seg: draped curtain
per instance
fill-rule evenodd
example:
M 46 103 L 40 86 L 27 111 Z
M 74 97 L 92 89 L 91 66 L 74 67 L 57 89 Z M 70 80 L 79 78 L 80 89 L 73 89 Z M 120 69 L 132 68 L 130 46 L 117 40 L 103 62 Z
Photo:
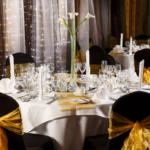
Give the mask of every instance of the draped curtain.
M 60 17 L 65 16 L 66 21 L 71 28 L 71 22 L 67 12 L 75 11 L 74 0 L 69 1 L 63 0 L 10 0 L 1 0 L 0 3 L 0 60 L 1 64 L 0 69 L 0 76 L 2 77 L 6 76 L 5 70 L 6 66 L 6 59 L 9 55 L 17 52 L 21 52 L 26 53 L 32 56 L 35 61 L 37 67 L 38 66 L 43 63 L 46 59 L 50 62 L 55 62 L 55 70 L 56 72 L 61 69 L 65 69 L 69 70 L 71 62 L 71 50 L 70 36 L 68 31 L 64 24 L 59 24 L 56 20 Z
M 112 35 L 116 36 L 119 41 L 119 39 L 120 33 L 124 33 L 124 39 L 128 41 L 131 35 L 134 39 L 137 35 L 145 34 L 150 36 L 150 27 L 149 29 L 150 21 L 150 1 L 148 0 L 112 0 L 111 10 L 112 22 L 111 21 L 112 29 Z
M 93 18 L 88 20 L 81 25 L 77 33 L 76 37 L 82 49 L 84 56 L 87 49 L 89 49 L 89 39 L 92 40 L 93 44 L 106 48 L 108 44 L 109 34 L 109 10 L 110 0 L 1 0 L 0 3 L 0 76 L 5 78 L 6 74 L 5 72 L 6 70 L 6 58 L 11 54 L 18 52 L 26 53 L 32 56 L 35 62 L 37 67 L 41 64 L 48 60 L 48 62 L 54 62 L 55 66 L 55 73 L 62 69 L 70 70 L 71 62 L 71 48 L 70 35 L 65 25 L 63 24 L 59 24 L 57 21 L 58 18 L 64 16 L 71 29 L 71 21 L 68 15 L 68 12 L 75 12 L 75 7 L 79 15 L 76 19 L 76 26 L 84 19 L 88 12 L 97 17 L 94 20 Z
M 78 40 L 84 55 L 86 50 L 89 49 L 89 39 L 92 40 L 93 45 L 98 45 L 104 49 L 109 47 L 109 39 L 110 31 L 109 33 L 110 27 L 110 21 L 109 23 L 110 17 L 110 6 L 111 0 L 76 0 L 76 9 L 79 13 L 80 16 L 77 19 L 77 24 L 79 24 L 84 18 L 88 12 L 95 16 L 95 19 L 90 19 L 81 25 L 77 33 L 77 40 Z

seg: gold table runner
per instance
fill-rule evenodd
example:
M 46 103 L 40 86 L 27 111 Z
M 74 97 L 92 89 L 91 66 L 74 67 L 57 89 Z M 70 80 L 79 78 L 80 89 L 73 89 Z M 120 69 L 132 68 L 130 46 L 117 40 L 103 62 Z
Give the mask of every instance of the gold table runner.
M 84 98 L 84 96 L 82 97 L 83 96 L 77 97 L 79 96 L 75 96 L 71 93 L 67 92 L 65 93 L 67 96 L 67 97 L 63 99 L 58 99 L 59 106 L 59 110 L 62 111 L 76 110 L 83 109 L 91 109 L 95 108 L 95 105 L 93 104 L 88 103 L 84 104 L 75 104 L 70 102 L 69 100 L 72 99 L 80 98 Z M 59 95 L 62 93 L 58 92 L 56 93 Z

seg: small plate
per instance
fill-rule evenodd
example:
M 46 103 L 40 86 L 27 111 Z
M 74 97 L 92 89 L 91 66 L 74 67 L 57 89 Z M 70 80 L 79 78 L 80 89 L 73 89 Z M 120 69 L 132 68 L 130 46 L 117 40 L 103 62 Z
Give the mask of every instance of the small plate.
M 85 100 L 78 98 L 76 99 L 71 99 L 70 102 L 76 104 L 82 104 L 89 103 L 91 101 L 88 99 L 83 99 Z
M 73 92 L 73 95 L 78 96 L 85 96 L 87 94 L 79 95 L 75 93 L 77 92 Z

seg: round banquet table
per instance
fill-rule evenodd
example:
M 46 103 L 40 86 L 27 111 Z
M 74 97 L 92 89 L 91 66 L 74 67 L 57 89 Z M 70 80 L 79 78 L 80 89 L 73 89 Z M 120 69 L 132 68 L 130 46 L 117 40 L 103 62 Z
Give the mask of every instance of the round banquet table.
M 131 55 L 127 54 L 119 54 L 111 52 L 108 54 L 110 55 L 114 58 L 117 63 L 121 64 L 123 70 L 126 69 L 130 69 L 135 70 L 134 63 L 134 54 Z
M 23 96 L 20 94 L 22 93 L 18 93 L 11 96 L 19 103 L 19 104 L 21 108 L 23 121 L 24 131 L 25 132 L 35 133 L 49 136 L 53 138 L 55 147 L 56 150 L 82 150 L 83 145 L 84 141 L 87 136 L 91 136 L 108 133 L 109 120 L 111 108 L 114 101 L 110 100 L 105 101 L 99 104 L 96 104 L 96 108 L 92 109 L 85 109 L 66 111 L 60 111 L 59 109 L 59 105 L 57 100 L 51 103 L 50 105 L 46 104 L 49 100 L 37 101 L 39 100 L 31 100 L 28 102 L 24 102 L 17 97 Z
M 53 138 L 55 147 L 56 150 L 82 150 L 85 138 L 88 136 L 93 136 L 103 134 L 108 134 L 109 119 L 112 106 L 116 99 L 128 93 L 123 93 L 119 90 L 115 90 L 115 91 L 110 93 L 110 97 L 106 101 L 102 101 L 95 105 L 97 106 L 93 109 L 85 109 L 66 111 L 59 111 L 59 105 L 57 100 L 48 105 L 47 102 L 51 101 L 49 100 L 51 99 L 40 101 L 39 101 L 35 99 L 28 102 L 24 102 L 17 97 L 21 97 L 23 93 L 19 93 L 11 95 L 19 104 L 21 108 L 23 121 L 24 131 L 25 132 L 35 133 L 49 136 Z M 148 89 L 143 90 L 146 92 L 150 92 L 150 87 L 149 85 Z M 136 89 L 130 89 L 130 93 L 136 91 Z M 113 100 L 109 99 L 113 96 Z

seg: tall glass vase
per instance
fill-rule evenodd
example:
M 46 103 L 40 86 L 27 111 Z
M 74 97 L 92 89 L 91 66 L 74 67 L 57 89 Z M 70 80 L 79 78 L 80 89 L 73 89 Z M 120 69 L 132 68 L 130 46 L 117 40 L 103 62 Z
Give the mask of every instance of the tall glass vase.
M 69 90 L 71 92 L 75 92 L 77 85 L 76 81 L 75 80 L 75 57 L 76 43 L 76 36 L 72 36 L 74 37 L 71 36 L 71 78 L 70 76 Z

